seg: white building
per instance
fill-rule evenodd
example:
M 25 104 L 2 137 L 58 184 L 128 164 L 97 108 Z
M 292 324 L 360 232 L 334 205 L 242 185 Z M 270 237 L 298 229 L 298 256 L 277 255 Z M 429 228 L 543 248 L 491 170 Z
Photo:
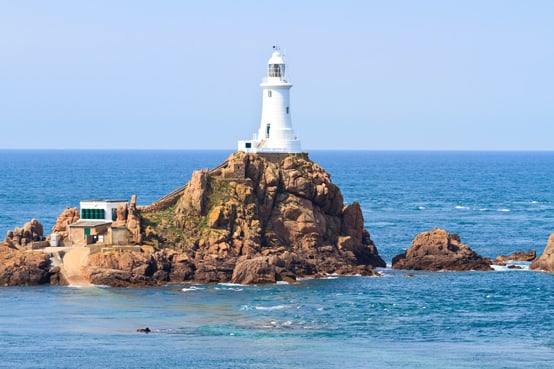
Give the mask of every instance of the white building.
M 84 200 L 80 202 L 80 218 L 83 220 L 104 220 L 108 222 L 114 221 L 117 219 L 116 208 L 121 204 L 127 204 L 127 200 Z
M 267 76 L 263 80 L 260 86 L 262 87 L 262 110 L 260 126 L 257 134 L 254 134 L 252 140 L 244 140 L 238 141 L 238 150 L 251 153 L 298 153 L 302 152 L 300 141 L 292 128 L 290 102 L 290 89 L 292 85 L 288 80 L 286 76 L 286 65 L 281 52 L 278 48 L 274 46 L 272 55 L 268 62 Z

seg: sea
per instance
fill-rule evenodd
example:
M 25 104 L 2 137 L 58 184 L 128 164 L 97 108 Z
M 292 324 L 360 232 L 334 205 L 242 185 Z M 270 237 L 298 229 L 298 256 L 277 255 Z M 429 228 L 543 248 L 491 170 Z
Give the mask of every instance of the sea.
M 519 263 L 520 269 L 500 267 L 491 272 L 409 272 L 389 269 L 392 257 L 403 252 L 418 233 L 439 227 L 460 235 L 462 241 L 479 254 L 489 257 L 532 249 L 541 254 L 554 227 L 554 152 L 419 152 L 379 151 L 312 151 L 309 157 L 327 170 L 344 195 L 345 203 L 360 202 L 367 229 L 389 267 L 379 269 L 382 277 L 331 276 L 321 279 L 304 279 L 295 284 L 247 286 L 227 284 L 203 285 L 170 285 L 152 288 L 125 288 L 61 286 L 0 287 L 0 368 L 423 368 L 427 369 L 482 368 L 554 368 L 554 274 L 530 271 L 527 263 Z M 139 204 L 146 205 L 186 183 L 194 170 L 215 167 L 233 152 L 229 151 L 67 150 L 0 150 L 0 236 L 36 217 L 49 233 L 58 214 L 67 207 L 77 207 L 82 199 L 128 199 L 135 193 Z M 147 334 L 136 331 L 147 327 L 152 331 Z

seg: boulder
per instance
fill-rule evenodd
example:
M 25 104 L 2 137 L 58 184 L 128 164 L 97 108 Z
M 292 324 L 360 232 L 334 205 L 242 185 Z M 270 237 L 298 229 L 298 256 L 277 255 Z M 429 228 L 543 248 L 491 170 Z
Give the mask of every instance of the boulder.
M 277 281 L 275 266 L 270 264 L 267 257 L 254 257 L 256 258 L 243 260 L 237 263 L 234 269 L 232 277 L 232 283 L 243 284 L 251 284 L 274 283 Z
M 530 265 L 530 269 L 537 270 L 541 270 L 549 272 L 554 272 L 554 233 L 552 233 L 549 238 L 546 246 L 544 250 L 542 255 L 534 260 Z
M 460 237 L 456 234 L 451 234 L 444 230 L 436 228 L 432 231 L 420 233 L 414 239 L 410 247 L 406 250 L 404 254 L 397 255 L 393 258 L 392 265 L 392 269 L 418 270 L 437 271 L 443 270 L 450 271 L 467 271 L 472 270 L 487 271 L 492 269 L 485 259 L 476 253 L 468 246 L 462 243 Z
M 33 219 L 29 222 L 25 223 L 22 228 L 16 228 L 12 231 L 8 231 L 6 239 L 4 240 L 4 244 L 10 247 L 15 249 L 32 248 L 32 243 L 37 242 L 41 242 L 45 240 L 43 236 L 43 226 L 37 219 Z

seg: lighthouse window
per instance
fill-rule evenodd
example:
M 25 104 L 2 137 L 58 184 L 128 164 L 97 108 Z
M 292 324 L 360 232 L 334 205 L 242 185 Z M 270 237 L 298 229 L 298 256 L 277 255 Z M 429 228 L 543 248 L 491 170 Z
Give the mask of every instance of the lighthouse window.
M 281 77 L 281 65 L 279 64 L 269 64 L 268 69 L 268 76 L 271 77 Z M 284 71 L 284 64 L 282 67 Z
M 270 130 L 271 125 L 268 123 L 266 127 L 266 138 L 269 138 Z
M 286 110 L 286 114 L 289 114 L 289 108 L 287 105 Z
M 268 97 L 272 97 L 272 91 L 270 90 L 268 90 Z
M 251 142 L 246 142 L 245 144 L 245 148 L 248 149 L 252 148 L 251 147 Z

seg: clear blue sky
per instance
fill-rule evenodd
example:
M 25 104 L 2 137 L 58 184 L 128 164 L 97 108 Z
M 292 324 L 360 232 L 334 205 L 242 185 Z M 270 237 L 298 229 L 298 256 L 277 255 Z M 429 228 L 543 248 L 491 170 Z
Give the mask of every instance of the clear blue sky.
M 290 81 L 294 84 L 291 94 L 292 121 L 305 149 L 528 150 L 554 150 L 554 0 L 530 0 L 306 1 L 154 1 L 0 0 L 0 148 L 100 148 L 235 149 L 237 140 L 249 138 L 258 129 L 261 105 L 260 82 L 274 43 L 286 50 Z

